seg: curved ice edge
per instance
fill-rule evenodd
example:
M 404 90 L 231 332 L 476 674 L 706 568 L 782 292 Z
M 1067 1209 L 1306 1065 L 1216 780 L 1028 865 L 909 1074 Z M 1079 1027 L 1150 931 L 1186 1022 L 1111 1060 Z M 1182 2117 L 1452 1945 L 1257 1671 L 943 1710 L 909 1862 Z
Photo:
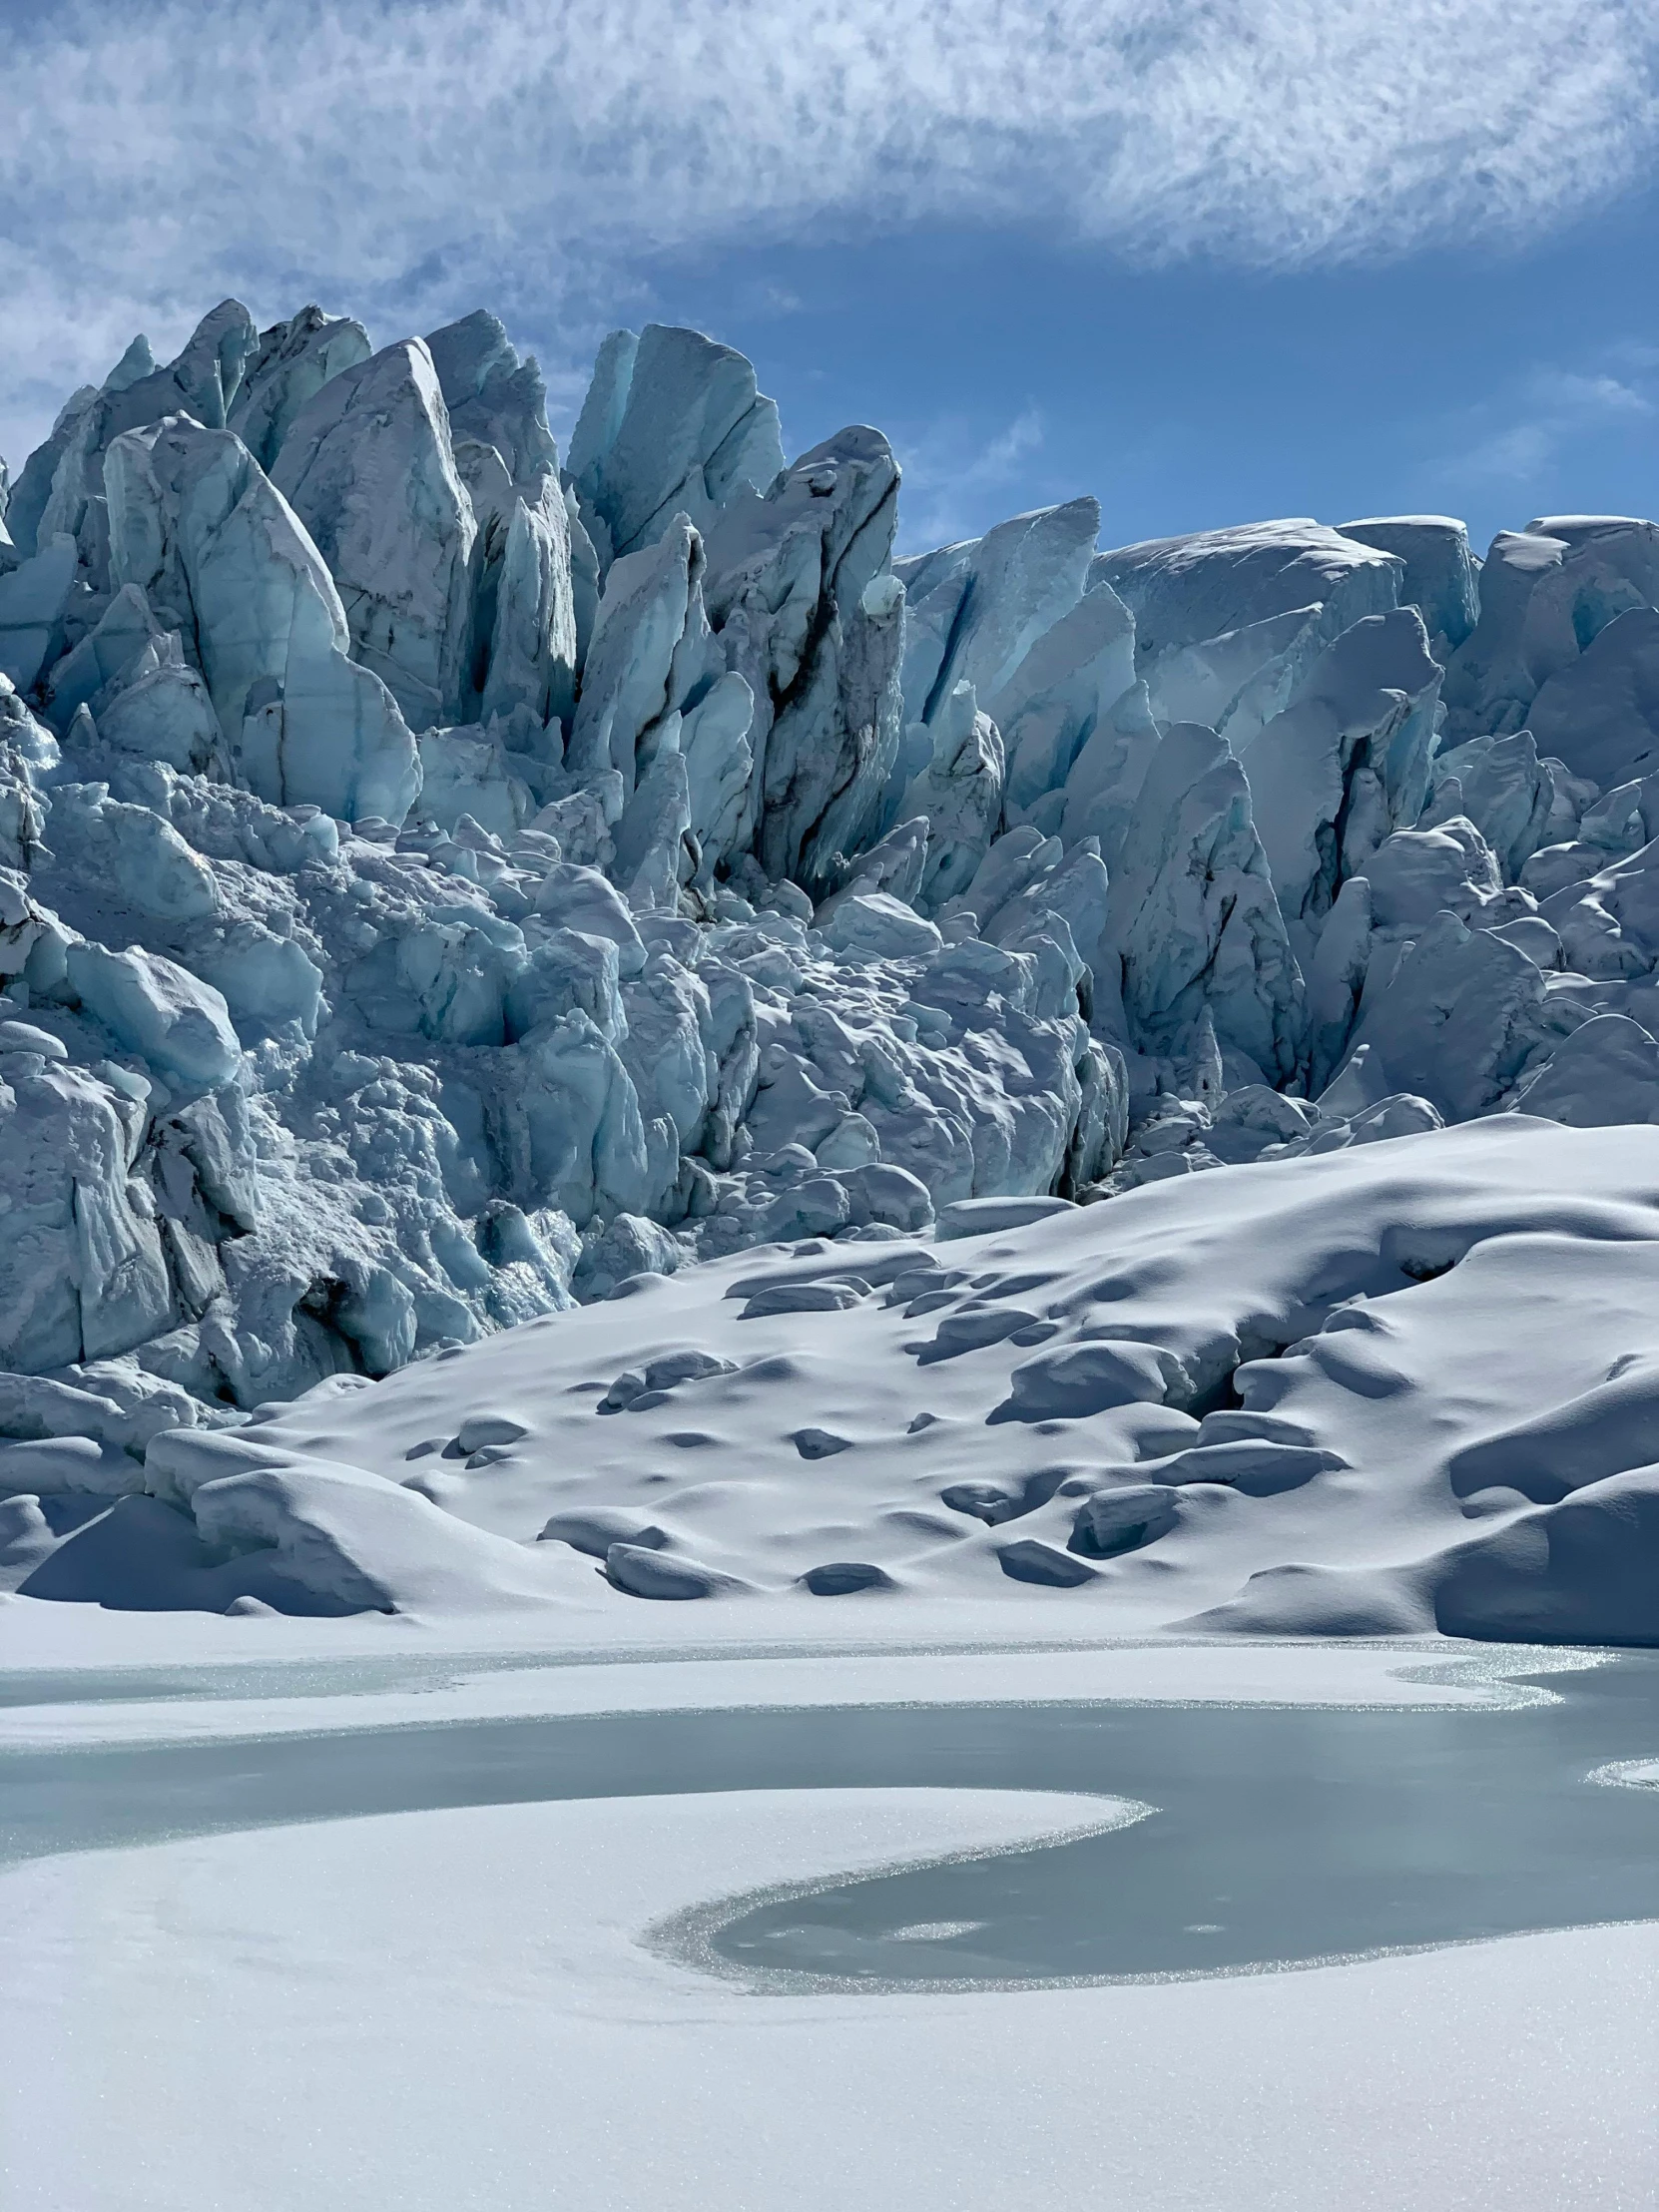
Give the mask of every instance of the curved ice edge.
M 1602 1786 L 1659 1791 L 1659 1757 L 1647 1757 L 1607 1763 L 1593 1770 L 1585 1777 L 1588 1782 Z
M 403 1654 L 398 1662 L 424 1677 L 414 1681 L 328 1680 L 328 1668 L 356 1677 L 360 1659 L 278 1661 L 259 1671 L 259 1687 L 216 1680 L 209 1669 L 187 1688 L 146 1693 L 137 1680 L 148 1669 L 119 1669 L 131 1679 L 119 1692 L 84 1699 L 63 1688 L 40 1701 L 39 1711 L 91 1711 L 110 1703 L 131 1723 L 134 1707 L 241 1706 L 339 1701 L 338 1718 L 313 1713 L 297 1726 L 259 1725 L 246 1710 L 223 1728 L 183 1739 L 161 1726 L 79 1734 L 59 1748 L 89 1750 L 116 1743 L 133 1749 L 183 1740 L 254 1743 L 288 1735 L 314 1737 L 476 1725 L 498 1718 L 562 1718 L 556 1704 L 543 1713 L 460 1710 L 378 1717 L 361 1709 L 385 1697 L 462 1696 L 496 1678 L 521 1678 L 591 1667 L 714 1661 L 750 1663 L 779 1659 L 957 1658 L 1032 1652 L 1047 1656 L 1165 1648 L 1172 1640 L 1152 1635 L 1084 1643 L 987 1641 L 960 1645 L 859 1643 L 828 1651 L 776 1643 L 494 1653 Z M 1612 1663 L 1621 1653 L 1608 1647 L 1511 1645 L 1478 1647 L 1384 1670 L 1387 1680 L 1457 1691 L 1462 1708 L 1504 1712 L 1560 1702 L 1556 1692 L 1517 1676 L 1585 1671 Z M 1093 1689 L 1071 1695 L 866 1697 L 854 1694 L 805 1705 L 793 1697 L 739 1699 L 735 1704 L 750 1711 L 942 1709 L 965 1704 L 1113 1708 L 1438 1712 L 1446 1702 L 1358 1695 L 1342 1699 L 1114 1694 Z M 1222 1649 L 1293 1648 L 1329 1655 L 1330 1651 L 1444 1652 L 1443 1644 L 1386 1639 L 1228 1639 Z M 712 1698 L 660 1706 L 630 1700 L 575 1710 L 569 1717 L 633 1716 L 653 1712 L 732 1711 L 734 1705 Z M 8 1735 L 8 1727 L 37 1709 L 29 1698 L 0 1694 L 0 1753 L 49 1748 L 35 1736 Z M 286 1668 L 297 1677 L 290 1685 L 275 1678 Z
M 1486 1652 L 1459 1655 L 1424 1664 L 1388 1669 L 1389 1678 L 1407 1684 L 1460 1688 L 1470 1693 L 1471 1701 L 1488 1710 L 1518 1710 L 1562 1702 L 1556 1691 L 1518 1677 L 1595 1670 L 1613 1663 L 1620 1654 L 1612 1647 L 1508 1646 L 1508 1657 Z M 1474 1693 L 1483 1686 L 1486 1694 L 1476 1699 Z
M 713 1938 L 724 1929 L 753 1911 L 780 1904 L 789 1904 L 890 1878 L 1054 1848 L 1132 1827 L 1160 1809 L 1138 1800 L 1102 1796 L 1100 1819 L 1068 1824 L 995 1844 L 901 1857 L 851 1872 L 831 1871 L 802 1881 L 765 1885 L 684 1908 L 649 1925 L 636 1938 L 639 1947 L 663 1961 L 757 1991 L 810 1992 L 1000 1988 L 1031 1985 L 1021 1982 L 958 1978 L 919 1980 L 830 1975 L 739 1964 L 714 1951 Z M 1047 1792 L 1022 1793 L 1040 1800 Z
M 1659 1927 L 1653 1919 L 1614 1918 L 1487 1936 L 1442 1938 L 1185 1969 L 1065 1975 L 847 1975 L 742 1963 L 714 1950 L 717 1936 L 750 1913 L 907 1874 L 1049 1849 L 1130 1828 L 1160 1809 L 1140 1801 L 1102 1799 L 1114 1811 L 1104 1818 L 996 1845 L 908 1857 L 843 1875 L 828 1874 L 803 1881 L 762 1886 L 685 1908 L 648 1926 L 636 1938 L 637 1945 L 667 1963 L 765 1995 L 971 1995 L 1247 1978 L 1361 1964 L 1599 1929 Z M 1659 1759 L 1620 1761 L 1593 1770 L 1585 1780 L 1610 1786 L 1659 1789 Z

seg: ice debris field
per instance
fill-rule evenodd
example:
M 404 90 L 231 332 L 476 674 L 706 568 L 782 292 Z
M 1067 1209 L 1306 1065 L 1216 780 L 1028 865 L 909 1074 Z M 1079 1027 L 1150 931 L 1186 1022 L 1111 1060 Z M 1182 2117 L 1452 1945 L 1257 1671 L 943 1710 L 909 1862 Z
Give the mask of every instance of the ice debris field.
M 1617 517 L 1545 517 L 1475 553 L 1446 518 L 1276 521 L 1105 550 L 1092 498 L 1013 518 L 974 541 L 895 560 L 899 468 L 879 431 L 851 426 L 792 462 L 749 362 L 688 328 L 611 335 L 561 465 L 539 371 L 486 312 L 375 352 L 362 324 L 309 307 L 265 331 L 227 300 L 166 366 L 137 337 L 101 387 L 78 390 L 0 498 L 0 1589 L 140 1611 L 643 1614 L 640 1601 L 1008 1598 L 1100 1627 L 1659 1642 L 1659 526 Z

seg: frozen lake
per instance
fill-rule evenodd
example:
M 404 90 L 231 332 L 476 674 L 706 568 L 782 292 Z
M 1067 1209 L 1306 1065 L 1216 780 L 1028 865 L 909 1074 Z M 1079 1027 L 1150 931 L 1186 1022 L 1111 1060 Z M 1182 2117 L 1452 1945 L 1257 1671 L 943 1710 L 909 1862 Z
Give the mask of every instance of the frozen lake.
M 1659 1791 L 1601 1787 L 1587 1778 L 1609 1762 L 1659 1758 L 1659 1654 L 1625 1653 L 1606 1665 L 1549 1680 L 1552 1700 L 1510 1708 L 1375 1709 L 1073 1704 L 649 1713 L 461 1723 L 231 1742 L 0 1754 L 0 1862 L 276 1824 L 447 1807 L 732 1790 L 920 1787 L 1077 1791 L 1138 1801 L 1154 1810 L 1133 1826 L 1078 1841 L 716 1905 L 657 1937 L 676 1954 L 745 1979 L 824 1984 L 975 1983 L 1226 1972 L 1599 1923 L 1659 1919 Z M 115 1677 L 99 1692 L 137 1694 Z

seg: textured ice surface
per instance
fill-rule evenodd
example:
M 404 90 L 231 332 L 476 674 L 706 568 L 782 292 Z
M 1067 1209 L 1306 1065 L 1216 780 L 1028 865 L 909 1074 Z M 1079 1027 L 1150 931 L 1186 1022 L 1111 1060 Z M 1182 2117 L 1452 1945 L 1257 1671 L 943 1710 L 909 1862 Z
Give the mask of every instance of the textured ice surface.
M 1547 517 L 1499 537 L 1482 566 L 1446 517 L 1271 522 L 1100 552 L 1091 498 L 1012 518 L 976 540 L 893 561 L 900 469 L 878 430 L 850 425 L 792 462 L 749 362 L 689 329 L 608 338 L 562 469 L 539 370 L 488 312 L 374 349 L 363 324 L 310 306 L 262 332 L 229 300 L 161 367 L 139 338 L 100 386 L 75 393 L 11 487 L 0 548 L 0 1454 L 16 1449 L 14 1585 L 78 1543 L 59 1594 L 108 1586 L 122 1603 L 221 1603 L 256 1551 L 284 1603 L 458 1603 L 463 1589 L 546 1595 L 530 1526 L 477 1520 L 492 1543 L 420 1581 L 457 1519 L 447 1448 L 359 1543 L 324 1474 L 259 1465 L 210 1532 L 145 1480 L 150 1434 L 220 1435 L 316 1386 L 347 1393 L 409 1365 L 447 1386 L 462 1347 L 603 1300 L 612 1344 L 667 1295 L 706 1309 L 749 1247 L 823 1248 L 825 1280 L 759 1282 L 742 1306 L 791 1364 L 908 1268 L 927 1374 L 1026 1350 L 986 1468 L 965 1465 L 927 1501 L 835 1506 L 800 1557 L 764 1485 L 736 1530 L 675 1531 L 642 1502 L 607 1573 L 615 1603 L 791 1587 L 886 1601 L 929 1532 L 1000 1523 L 1045 1507 L 1007 1457 L 1058 1323 L 1039 1287 L 1002 1307 L 944 1259 L 990 1228 L 979 1207 L 1053 1207 L 1106 1250 L 1127 1195 L 1162 1181 L 1175 1245 L 1237 1204 L 1238 1170 L 1369 1175 L 1402 1137 L 1456 1149 L 1458 1122 L 1526 1135 L 1544 1194 L 1595 1132 L 1651 1122 L 1659 1062 L 1659 531 L 1631 518 Z M 989 1571 L 1044 1602 L 1100 1584 L 1119 1549 L 1164 1558 L 1205 1533 L 1205 1502 L 1127 1548 L 1104 1506 L 1081 1549 L 1044 1521 Z M 833 1487 L 860 1461 L 852 1412 L 803 1367 L 782 1451 Z M 1253 1458 L 1215 1510 L 1277 1493 Z M 105 1501 L 84 1534 L 63 1498 Z

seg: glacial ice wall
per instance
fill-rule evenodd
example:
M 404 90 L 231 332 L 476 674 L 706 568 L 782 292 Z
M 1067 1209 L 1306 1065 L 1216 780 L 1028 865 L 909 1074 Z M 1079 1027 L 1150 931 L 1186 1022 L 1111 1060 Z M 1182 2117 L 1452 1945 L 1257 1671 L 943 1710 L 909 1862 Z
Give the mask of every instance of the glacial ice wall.
M 878 430 L 852 425 L 792 462 L 750 363 L 692 330 L 608 338 L 562 468 L 538 371 L 488 313 L 375 350 L 362 324 L 309 307 L 265 331 L 228 300 L 165 366 L 137 338 L 100 388 L 77 391 L 0 502 L 0 1437 L 68 1451 L 79 1484 L 122 1489 L 157 1429 L 226 1424 L 340 1373 L 375 1377 L 619 1286 L 759 1243 L 879 1243 L 927 1233 L 941 1208 L 979 1197 L 1103 1198 L 1154 1180 L 1369 1142 L 1514 1109 L 1574 1124 L 1650 1120 L 1659 1099 L 1659 529 L 1625 518 L 1544 518 L 1473 556 L 1460 524 L 1436 517 L 1278 521 L 1101 551 L 1093 499 L 1014 518 L 972 542 L 894 560 L 900 468 Z

